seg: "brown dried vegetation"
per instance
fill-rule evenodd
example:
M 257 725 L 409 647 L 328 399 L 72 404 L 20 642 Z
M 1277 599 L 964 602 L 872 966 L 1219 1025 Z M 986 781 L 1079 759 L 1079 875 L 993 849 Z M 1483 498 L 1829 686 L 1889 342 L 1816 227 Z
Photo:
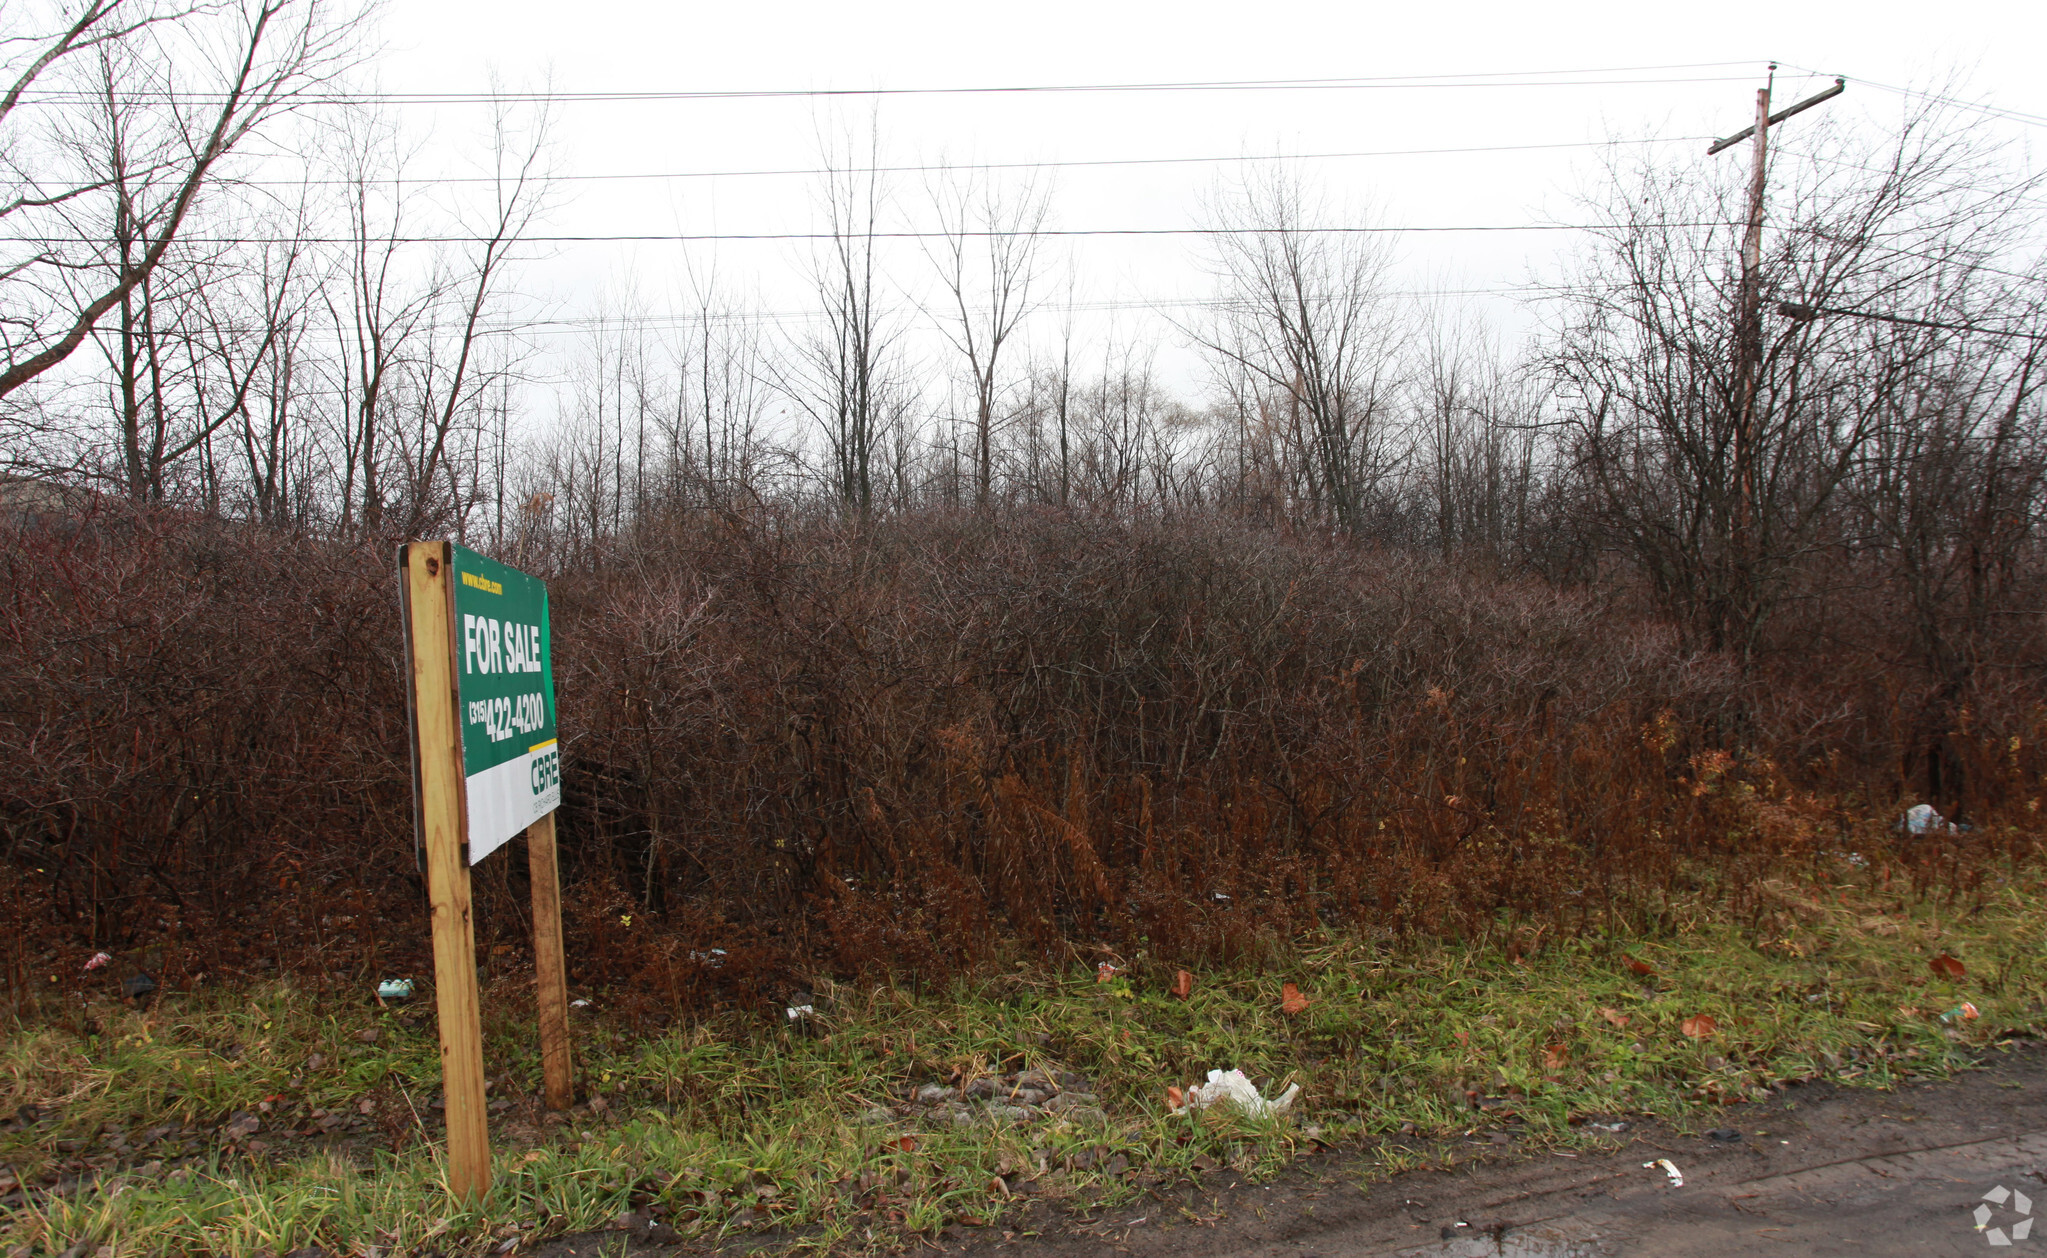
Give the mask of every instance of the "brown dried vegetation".
M 1918 770 L 1917 682 L 1878 613 L 1844 606 L 1796 624 L 1746 672 L 1694 652 L 1619 593 L 1490 576 L 1428 558 L 1229 524 L 923 515 L 859 528 L 778 518 L 693 517 L 621 542 L 597 562 L 551 575 L 565 765 L 563 828 L 574 982 L 638 995 L 648 1016 L 711 1002 L 766 1000 L 822 971 L 935 980 L 996 959 L 1063 963 L 1102 942 L 1169 981 L 1177 965 L 1261 957 L 1325 926 L 1498 940 L 1517 956 L 1564 937 L 1657 929 L 1673 896 L 1723 898 L 1733 912 L 1767 911 L 1761 880 L 1831 853 L 1882 844 Z M 414 864 L 391 545 L 320 541 L 250 526 L 110 509 L 78 520 L 19 519 L 0 532 L 0 804 L 9 931 L 0 952 L 15 993 L 72 983 L 89 949 L 126 950 L 174 984 L 274 967 L 354 980 L 424 970 L 424 916 Z M 1973 832 L 1912 839 L 1909 866 L 1954 894 L 1987 862 L 2011 857 L 2036 803 L 2042 716 L 2036 650 L 2015 626 L 2008 654 L 2031 669 L 1982 673 L 1942 754 Z M 525 932 L 523 862 L 499 857 L 476 871 L 486 962 L 516 951 Z

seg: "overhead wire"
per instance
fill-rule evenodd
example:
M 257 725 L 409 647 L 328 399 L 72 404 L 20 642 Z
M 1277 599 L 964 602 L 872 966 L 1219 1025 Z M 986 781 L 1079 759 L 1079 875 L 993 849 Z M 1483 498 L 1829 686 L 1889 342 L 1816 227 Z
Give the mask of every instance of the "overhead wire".
M 673 89 L 572 91 L 552 89 L 475 92 L 385 91 L 332 91 L 294 95 L 293 104 L 518 104 L 637 103 L 863 97 L 1024 95 L 1347 90 L 1408 90 L 1579 87 L 1742 81 L 1753 76 L 1727 75 L 1639 78 L 1591 78 L 1566 76 L 1652 74 L 1662 71 L 1714 70 L 1763 64 L 1758 60 L 1615 67 L 1383 76 L 1325 76 L 1316 78 L 926 86 L 727 89 Z M 225 100 L 219 93 L 142 90 L 133 98 L 199 104 Z M 23 97 L 25 101 L 52 102 L 100 98 L 98 93 L 81 89 L 40 88 Z
M 1031 170 L 1334 160 L 1515 152 L 1687 143 L 1716 138 L 1707 134 L 1636 139 L 1325 152 L 1187 156 L 1181 157 L 1025 160 L 1001 162 L 931 162 L 900 165 L 747 169 L 552 175 L 546 178 L 548 183 L 897 174 L 1011 170 Z M 500 182 L 495 175 L 399 177 L 366 181 L 372 186 L 411 186 Z M 238 185 L 277 187 L 353 186 L 362 181 L 347 179 L 278 180 L 245 179 L 232 181 Z

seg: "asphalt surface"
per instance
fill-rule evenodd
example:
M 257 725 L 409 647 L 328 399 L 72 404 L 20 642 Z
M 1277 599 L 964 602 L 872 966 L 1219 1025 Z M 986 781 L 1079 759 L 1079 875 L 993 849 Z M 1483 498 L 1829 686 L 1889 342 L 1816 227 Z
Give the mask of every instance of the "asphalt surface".
M 1361 1188 L 1356 1170 L 1333 1158 L 1271 1186 L 1244 1185 L 1213 1175 L 1195 1191 L 1093 1218 L 1044 1219 L 1037 1235 L 969 1240 L 955 1251 L 996 1250 L 1022 1258 L 1113 1252 L 1160 1258 L 1478 1258 L 1661 1258 L 1678 1255 L 1946 1255 L 2047 1252 L 2047 1220 L 2036 1235 L 2026 1223 L 2033 1210 L 2047 1216 L 2047 1052 L 2032 1048 L 1996 1054 L 1982 1071 L 1889 1092 L 1823 1085 L 1794 1088 L 1769 1104 L 1729 1108 L 1720 1140 L 1651 1126 L 1608 1153 L 1507 1155 L 1447 1172 L 1418 1172 Z M 1661 1159 L 1677 1166 L 1684 1183 L 1675 1185 Z

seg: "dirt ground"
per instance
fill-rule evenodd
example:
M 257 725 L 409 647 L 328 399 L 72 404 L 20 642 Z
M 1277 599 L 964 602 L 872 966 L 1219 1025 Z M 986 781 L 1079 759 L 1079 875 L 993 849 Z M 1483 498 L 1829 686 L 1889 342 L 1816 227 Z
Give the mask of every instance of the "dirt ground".
M 952 1229 L 935 1247 L 964 1258 L 1068 1258 L 1114 1252 L 1144 1258 L 1425 1258 L 1659 1258 L 1666 1255 L 1944 1255 L 2047 1248 L 2047 1224 L 2036 1234 L 2026 1223 L 2033 1210 L 2047 1216 L 2047 1051 L 2034 1047 L 1992 1054 L 1984 1068 L 1948 1082 L 1913 1084 L 1892 1093 L 1822 1084 L 1792 1088 L 1774 1101 L 1726 1110 L 1727 1128 L 1688 1136 L 1649 1121 L 1621 1132 L 1612 1152 L 1567 1154 L 1473 1145 L 1483 1156 L 1451 1171 L 1421 1171 L 1367 1185 L 1356 1160 L 1336 1153 L 1305 1161 L 1277 1183 L 1249 1186 L 1225 1169 L 1176 1190 L 1161 1188 L 1120 1209 L 1080 1216 L 1043 1204 L 995 1229 Z M 625 1238 L 615 1233 L 564 1238 L 536 1252 L 555 1258 L 618 1255 Z M 1658 1160 L 1667 1158 L 1684 1177 L 1679 1187 Z M 1978 1228 L 1977 1207 L 1989 1208 L 1986 1229 Z

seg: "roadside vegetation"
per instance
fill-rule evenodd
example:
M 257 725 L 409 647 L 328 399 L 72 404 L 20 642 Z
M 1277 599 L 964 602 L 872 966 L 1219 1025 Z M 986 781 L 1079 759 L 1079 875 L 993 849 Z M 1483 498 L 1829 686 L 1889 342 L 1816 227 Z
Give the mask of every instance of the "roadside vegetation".
M 12 1029 L 0 1051 L 0 1087 L 14 1120 L 0 1136 L 0 1177 L 11 1178 L 0 1245 L 24 1253 L 207 1254 L 513 1252 L 556 1234 L 606 1229 L 651 1240 L 763 1240 L 800 1247 L 899 1248 L 946 1229 L 1001 1228 L 1022 1202 L 1040 1198 L 1080 1212 L 1214 1173 L 1261 1177 L 1319 1149 L 1355 1154 L 1362 1184 L 1398 1170 L 1609 1141 L 1644 1114 L 1696 1129 L 1741 1123 L 1740 1105 L 1816 1077 L 1875 1087 L 1956 1071 L 1999 1043 L 2036 1035 L 2047 1006 L 2038 870 L 2001 870 L 1967 896 L 1913 893 L 1879 835 L 1869 847 L 1760 888 L 1765 911 L 1737 924 L 1704 902 L 1668 904 L 1668 932 L 1513 947 L 1377 940 L 1346 931 L 1315 932 L 1248 963 L 1182 975 L 1137 950 L 1050 969 L 1029 962 L 937 984 L 820 985 L 808 1016 L 771 1020 L 732 1013 L 647 1037 L 610 1016 L 611 994 L 596 988 L 577 1025 L 581 1101 L 559 1122 L 538 1108 L 538 1057 L 516 977 L 502 978 L 486 1000 L 497 1161 L 493 1191 L 477 1210 L 458 1209 L 440 1186 L 435 1103 L 437 1056 L 430 1008 L 390 1007 L 292 982 L 134 1003 L 98 994 Z M 1166 1090 L 1240 1068 L 1271 1097 L 1299 1083 L 1298 1102 L 1284 1114 L 1250 1118 L 1227 1106 L 1175 1113 Z

